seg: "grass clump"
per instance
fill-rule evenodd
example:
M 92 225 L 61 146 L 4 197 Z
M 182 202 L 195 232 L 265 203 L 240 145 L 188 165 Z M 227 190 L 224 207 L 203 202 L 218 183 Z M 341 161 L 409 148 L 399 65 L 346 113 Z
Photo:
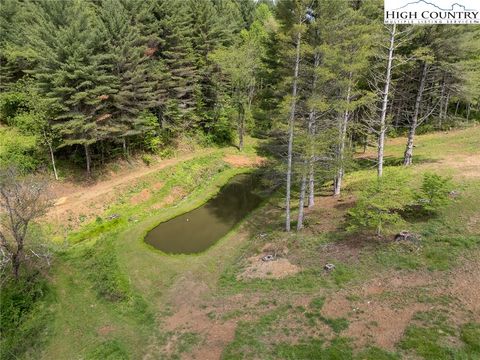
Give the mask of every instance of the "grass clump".
M 345 318 L 331 318 L 321 317 L 321 320 L 331 328 L 337 334 L 346 329 L 349 327 L 349 321 Z
M 116 302 L 126 300 L 130 294 L 128 279 L 120 272 L 114 245 L 112 240 L 107 238 L 103 238 L 98 240 L 95 244 L 87 249 L 82 258 L 84 268 L 88 278 L 92 283 L 98 297 L 111 302 Z
M 409 326 L 406 331 L 405 335 L 400 344 L 401 349 L 413 352 L 428 360 L 470 359 L 475 359 L 480 358 L 480 324 L 474 323 L 468 323 L 457 329 L 450 325 L 448 316 L 445 311 L 433 310 L 432 311 L 420 312 L 414 316 L 414 320 L 422 324 L 421 325 L 415 324 Z M 448 337 L 452 338 L 457 338 L 459 342 L 464 344 L 460 347 L 454 347 L 448 346 L 446 341 L 443 341 Z
M 328 360 L 334 360 L 353 359 L 353 353 L 349 339 L 343 338 L 336 338 L 327 346 L 323 341 L 316 339 L 298 344 L 294 344 L 282 343 L 276 346 L 273 352 L 275 356 L 274 358 L 287 359 L 305 359 Z
M 386 351 L 377 347 L 370 347 L 365 350 L 362 351 L 355 356 L 355 360 L 399 360 L 401 359 L 399 354 Z
M 94 349 L 87 353 L 86 358 L 88 360 L 126 360 L 130 359 L 129 354 L 126 348 L 123 343 L 115 339 L 111 339 L 113 340 L 108 340 L 100 344 Z
M 318 297 L 314 298 L 310 301 L 309 307 L 312 309 L 319 311 L 322 309 L 325 303 L 325 298 L 323 295 L 322 297 Z
M 480 323 L 468 323 L 463 325 L 461 329 L 461 339 L 466 345 L 469 351 L 476 354 L 480 357 Z

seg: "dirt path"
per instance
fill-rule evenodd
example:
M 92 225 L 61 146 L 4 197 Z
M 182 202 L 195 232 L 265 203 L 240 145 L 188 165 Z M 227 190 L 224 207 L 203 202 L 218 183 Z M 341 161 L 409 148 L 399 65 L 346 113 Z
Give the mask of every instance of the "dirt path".
M 163 160 L 152 166 L 139 166 L 114 175 L 108 179 L 99 181 L 92 185 L 77 185 L 70 182 L 55 184 L 53 188 L 53 193 L 58 195 L 55 201 L 55 206 L 47 213 L 47 218 L 51 219 L 62 220 L 64 214 L 68 214 L 72 218 L 88 211 L 104 209 L 109 202 L 115 197 L 114 191 L 128 185 L 132 185 L 135 181 L 160 170 L 184 161 L 190 160 L 196 157 L 210 154 L 214 152 L 214 149 L 208 149 L 170 159 Z

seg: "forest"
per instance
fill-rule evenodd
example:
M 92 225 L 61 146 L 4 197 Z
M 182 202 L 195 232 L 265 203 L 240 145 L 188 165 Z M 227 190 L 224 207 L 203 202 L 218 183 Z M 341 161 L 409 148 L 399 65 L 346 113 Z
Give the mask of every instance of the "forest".
M 480 359 L 480 309 L 478 305 L 480 242 L 480 25 L 432 25 L 384 24 L 384 0 L 2 0 L 0 4 L 0 316 L 0 359 L 404 359 Z M 201 240 L 203 227 L 214 229 L 203 249 L 170 253 L 148 237 L 157 228 L 170 234 L 167 242 Z M 456 282 L 463 275 L 469 286 Z

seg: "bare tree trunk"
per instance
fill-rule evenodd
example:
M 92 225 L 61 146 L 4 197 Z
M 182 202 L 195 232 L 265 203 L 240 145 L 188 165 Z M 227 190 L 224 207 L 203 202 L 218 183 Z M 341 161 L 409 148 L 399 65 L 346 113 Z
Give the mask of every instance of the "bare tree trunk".
M 349 84 L 347 90 L 347 94 L 346 99 L 347 107 L 339 124 L 339 139 L 338 154 L 339 168 L 336 175 L 334 179 L 334 196 L 340 195 L 343 176 L 344 174 L 344 166 L 343 162 L 344 160 L 345 144 L 349 115 L 348 104 L 350 103 L 351 87 L 351 83 L 352 73 L 350 73 L 349 78 Z
M 53 149 L 51 144 L 49 141 L 48 145 L 51 159 L 53 171 L 54 171 L 54 175 L 56 180 L 58 180 L 58 175 L 55 163 L 55 159 Z
M 469 120 L 471 109 L 471 103 L 468 103 L 467 110 L 467 123 Z
M 440 130 L 442 126 L 443 115 L 443 111 L 445 98 L 446 84 L 446 74 L 444 74 L 443 79 L 440 97 L 439 116 L 439 121 L 438 126 Z
M 292 90 L 292 102 L 290 111 L 289 122 L 288 148 L 287 163 L 286 191 L 286 222 L 285 227 L 286 231 L 290 231 L 291 226 L 290 222 L 290 212 L 291 190 L 292 166 L 293 146 L 294 130 L 294 126 L 296 107 L 297 86 L 300 58 L 300 54 L 301 34 L 302 33 L 298 32 L 296 40 L 296 53 L 294 73 L 293 83 Z
M 460 103 L 459 99 L 456 104 L 455 115 L 456 117 L 457 115 Z
M 19 271 L 22 260 L 23 254 L 23 244 L 18 244 L 17 250 L 12 256 L 12 269 L 15 280 L 19 280 Z
M 53 150 L 51 138 L 50 140 L 49 137 L 48 137 L 45 129 L 43 129 L 43 132 L 44 140 L 47 145 L 49 149 L 50 156 L 54 173 L 55 179 L 58 180 L 58 175 L 55 163 L 55 159 Z
M 450 97 L 450 92 L 447 92 L 446 98 L 443 111 L 442 112 L 440 118 L 440 129 L 442 128 L 444 120 L 447 118 L 448 109 L 449 105 Z
M 239 126 L 238 130 L 239 134 L 239 150 L 242 151 L 244 146 L 244 129 L 245 115 L 243 109 L 244 108 L 240 109 L 239 110 Z
M 297 231 L 302 229 L 303 227 L 304 213 L 305 200 L 306 188 L 306 169 L 304 168 L 302 172 L 301 187 L 300 192 L 299 205 L 299 209 L 297 225 Z M 307 163 L 307 161 L 305 161 L 305 166 Z
M 308 163 L 309 173 L 308 183 L 309 187 L 308 204 L 309 209 L 314 206 L 314 193 L 315 189 L 314 182 L 314 173 L 315 151 L 313 142 L 316 130 L 315 124 L 316 118 L 316 112 L 314 108 L 311 108 L 309 116 L 308 129 L 309 134 L 310 138 L 310 155 Z M 312 83 L 312 91 L 314 92 L 316 88 L 317 79 L 318 77 L 316 71 L 320 63 L 320 55 L 317 51 L 314 56 L 314 73 Z
M 383 174 L 384 152 L 385 137 L 386 129 L 386 121 L 388 100 L 391 77 L 391 71 L 393 60 L 394 46 L 395 40 L 396 24 L 394 24 L 390 33 L 390 42 L 388 58 L 387 67 L 386 79 L 383 94 L 382 106 L 380 122 L 380 130 L 378 142 L 378 152 L 377 159 L 378 163 L 377 174 L 380 178 Z
M 90 176 L 91 174 L 91 158 L 89 149 L 89 145 L 87 144 L 84 145 L 86 160 L 86 165 L 87 175 Z
M 423 61 L 423 66 L 419 89 L 417 95 L 416 99 L 414 112 L 412 120 L 408 134 L 406 149 L 404 155 L 404 165 L 407 166 L 411 165 L 413 160 L 413 150 L 414 140 L 418 119 L 420 106 L 422 101 L 423 94 L 425 87 L 425 83 L 427 75 L 427 63 Z

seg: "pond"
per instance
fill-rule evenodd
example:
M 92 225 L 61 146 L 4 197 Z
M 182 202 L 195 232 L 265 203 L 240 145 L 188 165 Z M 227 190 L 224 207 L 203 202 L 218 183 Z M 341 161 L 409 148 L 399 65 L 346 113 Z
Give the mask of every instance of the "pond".
M 146 242 L 156 248 L 168 254 L 192 254 L 201 252 L 207 249 L 225 235 L 241 220 L 259 205 L 263 198 L 258 191 L 260 181 L 259 177 L 253 174 L 242 174 L 234 177 L 225 185 L 221 189 L 217 195 L 202 206 L 182 215 L 160 224 L 150 231 L 145 238 Z

